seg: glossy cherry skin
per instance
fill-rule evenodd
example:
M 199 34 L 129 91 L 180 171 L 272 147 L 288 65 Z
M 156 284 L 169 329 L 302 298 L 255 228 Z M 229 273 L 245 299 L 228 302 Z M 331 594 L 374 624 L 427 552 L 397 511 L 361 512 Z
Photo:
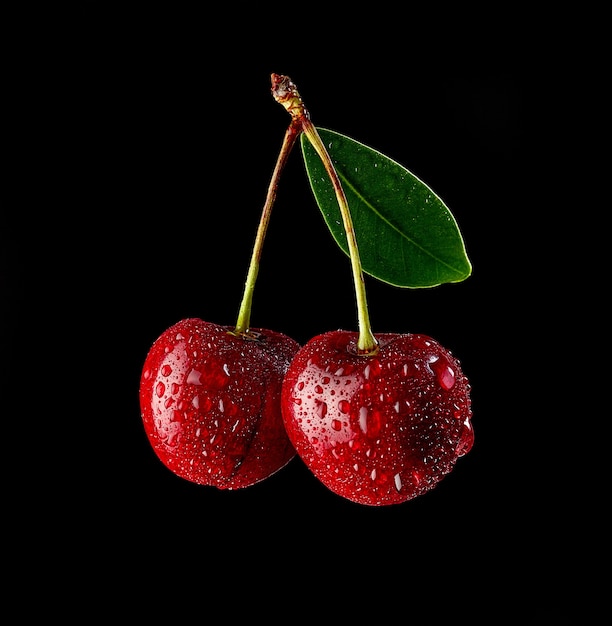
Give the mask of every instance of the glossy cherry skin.
M 270 476 L 286 465 L 296 454 L 284 428 L 280 406 L 282 381 L 291 359 L 300 346 L 292 338 L 271 330 L 252 329 L 248 337 L 232 334 L 233 328 L 191 318 L 181 321 L 166 330 L 153 344 L 147 356 L 142 370 L 139 395 L 142 418 L 146 434 L 156 454 L 165 466 L 177 475 L 191 482 L 223 489 L 236 489 L 250 486 Z
M 356 503 L 375 506 L 403 503 L 429 491 L 452 470 L 457 460 L 471 449 L 474 439 L 471 421 L 472 415 L 469 383 L 453 355 L 432 338 L 416 334 L 378 334 L 379 350 L 374 356 L 361 356 L 356 353 L 357 332 L 337 330 L 314 337 L 296 353 L 285 376 L 282 392 L 282 409 L 286 430 L 298 454 L 315 476 L 333 492 Z

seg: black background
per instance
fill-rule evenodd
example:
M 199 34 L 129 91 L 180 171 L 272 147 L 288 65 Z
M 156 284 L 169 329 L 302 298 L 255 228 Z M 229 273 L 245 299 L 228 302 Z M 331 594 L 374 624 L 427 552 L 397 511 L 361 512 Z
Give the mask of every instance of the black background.
M 216 9 L 231 15 L 190 8 L 110 5 L 90 1 L 73 13 L 31 16 L 36 26 L 16 53 L 28 62 L 28 72 L 16 72 L 17 143 L 11 165 L 19 191 L 3 225 L 4 340 L 8 347 L 6 396 L 18 401 L 20 456 L 30 460 L 27 497 L 35 526 L 26 545 L 36 580 L 51 580 L 61 571 L 90 614 L 167 615 L 180 624 L 190 612 L 205 622 L 262 618 L 275 623 L 360 617 L 375 623 L 439 624 L 448 618 L 511 616 L 524 624 L 556 623 L 574 598 L 558 588 L 576 575 L 565 567 L 575 547 L 560 527 L 569 472 L 561 472 L 554 442 L 556 410 L 545 375 L 555 367 L 539 332 L 549 323 L 544 307 L 555 290 L 539 279 L 541 241 L 533 221 L 542 192 L 534 182 L 540 170 L 542 97 L 559 60 L 554 54 L 535 55 L 534 33 L 518 20 L 510 37 L 507 18 L 486 17 L 482 27 L 457 28 L 452 15 L 407 16 L 394 9 L 339 19 L 311 6 L 267 12 L 260 7 Z M 371 508 L 344 501 L 319 484 L 298 459 L 265 482 L 234 493 L 191 485 L 166 471 L 149 446 L 140 421 L 137 385 L 149 345 L 171 324 L 191 315 L 222 324 L 235 323 L 260 212 L 289 117 L 270 95 L 270 73 L 287 74 L 295 81 L 315 124 L 343 133 L 386 153 L 428 183 L 450 207 L 464 236 L 474 275 L 462 283 L 426 290 L 404 290 L 366 280 L 373 331 L 420 332 L 436 338 L 459 358 L 472 384 L 474 447 L 433 492 L 400 506 Z M 282 177 L 263 255 L 252 312 L 251 325 L 279 330 L 304 343 L 316 333 L 357 326 L 350 263 L 334 244 L 311 194 L 299 151 L 295 150 Z M 55 597 L 51 607 L 64 614 L 74 611 L 67 594 Z M 24 512 L 14 508 L 12 517 L 19 527 Z

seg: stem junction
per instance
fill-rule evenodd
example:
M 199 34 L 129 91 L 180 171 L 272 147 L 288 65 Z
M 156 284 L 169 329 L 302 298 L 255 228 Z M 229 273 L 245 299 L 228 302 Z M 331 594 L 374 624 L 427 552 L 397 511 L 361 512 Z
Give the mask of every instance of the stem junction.
M 331 159 L 314 125 L 310 119 L 310 115 L 303 103 L 295 85 L 288 76 L 272 74 L 272 93 L 274 97 L 290 114 L 292 118 L 292 124 L 299 124 L 300 129 L 306 136 L 321 159 L 333 186 L 342 216 L 344 228 L 346 233 L 353 276 L 358 315 L 359 333 L 357 348 L 359 354 L 367 355 L 377 352 L 378 344 L 372 332 L 369 317 L 364 279 L 356 238 L 347 199 L 338 176 Z
M 339 178 L 329 155 L 294 84 L 289 77 L 272 73 L 271 77 L 272 81 L 272 95 L 290 114 L 291 122 L 285 134 L 281 149 L 271 178 L 256 237 L 237 321 L 233 334 L 252 339 L 258 338 L 249 328 L 254 289 L 258 274 L 263 245 L 276 195 L 280 177 L 292 149 L 300 133 L 304 133 L 321 159 L 333 185 L 341 213 L 349 250 L 357 305 L 359 332 L 356 352 L 361 355 L 372 355 L 378 351 L 378 343 L 372 332 L 369 317 L 364 279 L 355 233 L 347 200 Z

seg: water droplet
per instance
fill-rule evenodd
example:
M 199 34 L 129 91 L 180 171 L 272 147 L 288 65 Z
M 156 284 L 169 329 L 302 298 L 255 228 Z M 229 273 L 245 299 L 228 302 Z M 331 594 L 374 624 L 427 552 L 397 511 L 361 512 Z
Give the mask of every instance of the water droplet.
M 464 456 L 466 454 L 472 449 L 474 442 L 474 431 L 469 418 L 466 418 L 461 432 L 460 439 L 455 452 L 458 457 Z
M 335 419 L 333 420 L 332 421 L 332 428 L 336 431 L 340 431 L 342 427 L 342 424 L 340 420 L 336 419 Z
M 319 402 L 316 411 L 318 417 L 322 419 L 323 418 L 324 418 L 327 413 L 327 404 L 324 402 Z
M 228 364 L 224 364 L 223 367 L 223 369 L 227 376 L 229 377 L 230 375 Z
M 187 378 L 187 383 L 189 384 L 198 385 L 202 385 L 201 381 L 200 379 L 202 374 L 194 369 L 189 374 Z
M 398 492 L 401 491 L 402 486 L 402 482 L 401 478 L 400 473 L 396 473 L 398 474 L 395 474 L 394 479 L 395 487 Z
M 164 395 L 165 391 L 165 387 L 164 383 L 160 381 L 157 385 L 156 388 L 156 395 L 160 398 Z
M 379 360 L 375 359 L 371 361 L 370 366 L 370 374 L 372 377 L 380 375 L 380 374 L 382 370 L 382 366 Z
M 359 426 L 363 433 L 367 433 L 367 419 L 368 411 L 366 407 L 361 407 L 359 413 Z
M 434 372 L 439 383 L 443 389 L 449 390 L 455 385 L 455 372 L 445 358 L 434 357 L 429 361 L 432 371 Z
M 192 400 L 192 404 L 194 407 L 194 408 L 198 409 L 200 405 L 200 399 L 198 395 L 195 395 Z
M 168 364 L 164 364 L 161 369 L 161 374 L 166 377 L 170 375 L 172 373 L 172 369 Z
M 347 414 L 349 412 L 350 408 L 350 404 L 347 400 L 342 400 L 338 403 L 338 407 L 341 413 Z

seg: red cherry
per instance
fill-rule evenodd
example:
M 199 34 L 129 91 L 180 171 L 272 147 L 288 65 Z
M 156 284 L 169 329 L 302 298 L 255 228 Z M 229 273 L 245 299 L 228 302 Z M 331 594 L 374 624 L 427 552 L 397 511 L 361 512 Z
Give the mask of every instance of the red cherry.
M 367 505 L 387 505 L 405 502 L 429 491 L 452 470 L 458 458 L 470 451 L 474 441 L 471 420 L 470 386 L 457 361 L 450 352 L 430 337 L 416 334 L 378 334 L 379 351 L 371 357 L 357 354 L 358 333 L 340 330 L 316 336 L 301 348 L 294 357 L 284 379 L 281 403 L 286 430 L 298 454 L 317 478 L 333 492 L 352 501 Z
M 296 455 L 283 426 L 280 407 L 282 381 L 291 359 L 300 346 L 292 338 L 271 330 L 252 329 L 247 336 L 232 333 L 233 328 L 192 318 L 183 320 L 169 328 L 154 342 L 146 358 L 141 377 L 139 398 L 145 432 L 157 456 L 175 474 L 194 483 L 225 489 L 237 489 L 252 485 L 270 476 L 286 465 Z

